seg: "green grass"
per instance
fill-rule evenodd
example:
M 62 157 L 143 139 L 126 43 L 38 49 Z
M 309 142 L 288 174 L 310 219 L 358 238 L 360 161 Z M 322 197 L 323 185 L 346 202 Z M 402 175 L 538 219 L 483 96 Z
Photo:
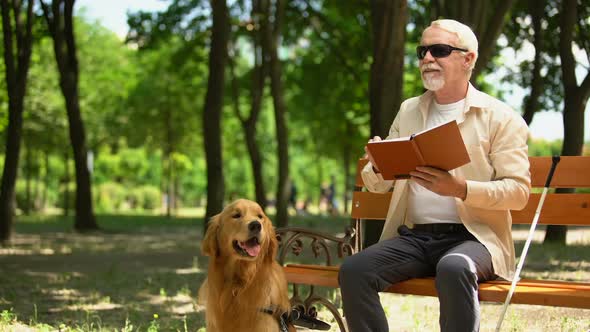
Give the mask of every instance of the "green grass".
M 105 215 L 97 218 L 103 231 L 80 235 L 72 231 L 73 218 L 49 217 L 19 217 L 12 243 L 0 248 L 0 331 L 198 331 L 204 327 L 204 311 L 196 302 L 197 290 L 204 277 L 207 258 L 202 256 L 199 248 L 202 237 L 202 218 L 187 217 L 170 219 L 156 216 Z M 590 281 L 590 235 L 579 228 L 569 231 L 575 240 L 567 247 L 532 245 L 523 274 L 527 277 Z M 590 331 L 590 310 L 511 305 L 502 331 Z M 392 329 L 403 331 L 438 331 L 438 303 L 435 298 L 382 294 L 382 302 L 386 308 Z M 311 228 L 335 235 L 342 234 L 345 226 L 349 224 L 349 218 L 308 216 L 292 218 L 291 226 Z M 482 304 L 482 331 L 492 331 L 501 307 L 496 304 Z M 338 291 L 324 289 L 319 291 L 338 304 L 340 300 Z M 311 252 L 305 252 L 302 256 L 288 259 L 309 262 L 315 261 Z M 330 321 L 329 312 L 321 311 L 320 318 Z M 520 237 L 517 242 L 517 253 L 521 250 L 523 241 Z M 331 321 L 334 332 L 337 325 Z

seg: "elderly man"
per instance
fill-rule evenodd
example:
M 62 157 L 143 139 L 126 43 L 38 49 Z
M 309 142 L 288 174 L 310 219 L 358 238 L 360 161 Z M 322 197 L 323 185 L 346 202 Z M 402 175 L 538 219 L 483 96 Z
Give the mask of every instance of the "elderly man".
M 452 20 L 437 20 L 424 30 L 417 51 L 423 85 L 428 91 L 420 96 L 404 101 L 391 127 L 387 139 L 405 136 L 456 119 L 471 159 L 470 163 L 449 172 L 430 167 L 419 167 L 412 172 L 410 180 L 385 181 L 370 161 L 362 172 L 364 182 L 369 191 L 386 192 L 393 186 L 392 199 L 380 242 L 346 259 L 341 266 L 339 277 L 345 316 L 350 332 L 389 331 L 387 319 L 380 303 L 378 293 L 393 284 L 410 278 L 435 276 L 440 306 L 440 331 L 478 331 L 479 324 L 478 282 L 498 278 L 510 279 L 514 272 L 515 255 L 511 232 L 510 210 L 523 208 L 527 203 L 530 187 L 527 140 L 528 128 L 520 116 L 504 103 L 474 88 L 469 81 L 478 53 L 477 39 L 469 27 Z M 381 140 L 376 136 L 370 141 Z M 403 318 L 391 317 L 392 321 Z

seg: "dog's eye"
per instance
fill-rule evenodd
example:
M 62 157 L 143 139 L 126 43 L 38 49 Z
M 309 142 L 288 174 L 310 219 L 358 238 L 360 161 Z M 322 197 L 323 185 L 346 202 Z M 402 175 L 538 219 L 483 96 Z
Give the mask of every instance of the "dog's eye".
M 237 212 L 239 213 L 235 213 L 232 215 L 233 216 L 231 217 L 236 219 L 241 217 L 241 213 Z
M 258 214 L 258 218 L 261 219 L 263 218 L 262 214 Z

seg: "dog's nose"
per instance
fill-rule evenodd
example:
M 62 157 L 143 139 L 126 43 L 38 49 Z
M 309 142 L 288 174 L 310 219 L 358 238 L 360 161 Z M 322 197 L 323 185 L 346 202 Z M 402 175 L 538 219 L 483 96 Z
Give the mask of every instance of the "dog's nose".
M 259 221 L 255 220 L 256 221 L 252 221 L 248 224 L 248 228 L 250 232 L 260 232 L 262 227 L 261 223 Z

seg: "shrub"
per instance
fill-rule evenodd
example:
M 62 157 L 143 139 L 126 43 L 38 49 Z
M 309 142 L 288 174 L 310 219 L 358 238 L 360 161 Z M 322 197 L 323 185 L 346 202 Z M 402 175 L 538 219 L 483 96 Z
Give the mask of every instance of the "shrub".
M 74 210 L 75 208 L 76 196 L 76 186 L 74 181 L 67 183 L 68 193 L 68 205 L 70 210 Z M 59 188 L 59 194 L 57 199 L 56 206 L 62 209 L 64 209 L 65 208 L 64 203 L 64 199 L 66 188 L 66 184 L 64 183 L 60 183 Z
M 129 197 L 130 202 L 133 207 L 145 210 L 152 210 L 156 209 L 160 207 L 161 201 L 162 196 L 160 191 L 157 187 L 149 185 L 145 185 L 134 189 L 130 194 Z
M 96 210 L 99 212 L 111 212 L 119 210 L 124 202 L 126 197 L 126 191 L 124 187 L 120 184 L 115 182 L 107 182 L 97 186 L 96 191 L 95 198 L 96 196 L 95 202 Z

